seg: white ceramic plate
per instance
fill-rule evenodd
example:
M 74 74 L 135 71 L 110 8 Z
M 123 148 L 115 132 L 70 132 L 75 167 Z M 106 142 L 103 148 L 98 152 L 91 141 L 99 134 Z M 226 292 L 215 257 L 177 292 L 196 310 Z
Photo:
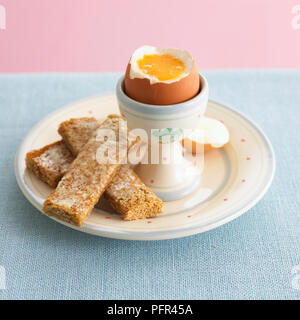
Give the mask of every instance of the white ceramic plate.
M 56 221 L 74 229 L 100 236 L 122 239 L 139 240 L 155 240 L 177 238 L 203 232 L 220 226 L 236 218 L 254 206 L 263 196 L 271 184 L 275 169 L 275 159 L 273 149 L 267 137 L 256 125 L 239 112 L 215 102 L 209 101 L 206 115 L 224 122 L 230 131 L 231 138 L 230 142 L 224 149 L 212 151 L 206 154 L 204 170 L 200 187 L 190 195 L 182 199 L 165 203 L 164 213 L 153 219 L 126 222 L 120 219 L 120 216 L 114 213 L 104 201 L 102 210 L 95 208 L 81 229 L 55 219 Z M 44 146 L 59 139 L 57 132 L 58 125 L 63 121 L 73 117 L 93 116 L 100 119 L 111 113 L 118 113 L 117 101 L 114 95 L 106 95 L 75 102 L 51 114 L 34 126 L 27 135 L 20 146 L 16 156 L 15 165 L 15 172 L 18 183 L 26 198 L 39 210 L 50 192 L 51 188 L 39 180 L 30 172 L 26 169 L 24 160 L 27 152 Z

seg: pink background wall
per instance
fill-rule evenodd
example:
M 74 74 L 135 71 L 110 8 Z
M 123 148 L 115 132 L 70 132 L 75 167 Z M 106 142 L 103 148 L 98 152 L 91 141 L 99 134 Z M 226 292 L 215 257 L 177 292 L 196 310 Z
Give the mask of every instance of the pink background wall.
M 300 5 L 300 0 L 125 0 L 0 0 L 0 4 L 6 8 L 6 30 L 0 30 L 0 72 L 79 71 L 123 71 L 134 48 L 144 44 L 149 44 L 161 47 L 176 47 L 188 50 L 195 58 L 199 68 L 206 69 L 229 68 L 300 68 L 300 21 L 292 11 L 293 6 Z M 293 17 L 295 21 L 299 21 L 299 28 L 291 26 Z

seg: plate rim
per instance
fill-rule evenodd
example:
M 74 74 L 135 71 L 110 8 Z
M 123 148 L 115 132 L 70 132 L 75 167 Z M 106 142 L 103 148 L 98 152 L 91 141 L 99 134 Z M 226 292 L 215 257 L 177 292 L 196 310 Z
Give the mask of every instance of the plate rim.
M 179 238 L 209 231 L 221 226 L 237 218 L 255 206 L 264 196 L 272 184 L 275 175 L 276 167 L 276 159 L 274 149 L 270 140 L 261 128 L 250 118 L 243 113 L 228 105 L 209 98 L 209 102 L 221 107 L 227 109 L 242 118 L 258 133 L 263 141 L 270 156 L 269 159 L 270 165 L 263 182 L 259 190 L 255 191 L 251 198 L 246 204 L 244 203 L 237 209 L 232 212 L 218 219 L 214 222 L 209 222 L 205 225 L 190 225 L 180 229 L 161 231 L 139 232 L 119 230 L 110 229 L 109 231 L 92 225 L 84 226 L 80 228 L 67 223 L 53 217 L 48 217 L 70 228 L 86 233 L 110 238 L 128 240 L 159 240 Z M 75 104 L 83 103 L 88 101 L 106 96 L 114 96 L 114 92 L 110 93 L 106 93 L 72 101 L 48 114 L 34 125 L 27 133 L 20 144 L 15 155 L 14 166 L 14 170 L 18 186 L 27 200 L 37 209 L 41 212 L 41 208 L 36 196 L 27 185 L 23 177 L 24 173 L 19 170 L 20 162 L 25 160 L 19 157 L 25 147 L 27 141 L 33 133 L 40 126 L 55 114 L 71 107 Z

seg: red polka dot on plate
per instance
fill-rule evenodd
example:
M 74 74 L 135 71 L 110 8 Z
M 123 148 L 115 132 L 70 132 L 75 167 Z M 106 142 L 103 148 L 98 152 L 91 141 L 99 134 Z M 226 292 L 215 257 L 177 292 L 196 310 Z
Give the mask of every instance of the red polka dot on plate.
M 148 224 L 152 223 L 152 221 L 147 221 Z
M 202 117 L 201 116 L 201 114 L 198 114 L 198 118 Z
M 247 157 L 246 160 L 251 160 L 251 157 Z
M 242 137 L 241 142 L 245 142 L 246 140 L 247 139 L 243 138 Z
M 220 122 L 224 124 L 224 120 L 220 120 Z
M 193 216 L 190 215 L 186 217 L 190 218 Z
M 106 219 L 110 219 L 112 218 L 108 216 L 106 217 L 104 218 Z
M 242 183 L 245 183 L 246 181 L 246 179 L 242 179 Z
M 224 201 L 228 201 L 228 198 L 224 198 Z
M 94 112 L 91 110 L 89 110 L 88 113 L 91 114 Z
M 152 180 L 151 178 L 150 183 L 153 184 L 154 182 L 153 178 Z

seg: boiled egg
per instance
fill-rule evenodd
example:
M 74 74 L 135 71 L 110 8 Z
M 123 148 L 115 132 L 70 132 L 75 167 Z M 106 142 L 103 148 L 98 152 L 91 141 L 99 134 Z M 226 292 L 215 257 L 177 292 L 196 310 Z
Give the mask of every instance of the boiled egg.
M 124 86 L 125 92 L 129 97 L 135 100 L 146 104 L 159 105 L 170 105 L 180 103 L 190 99 L 197 95 L 200 89 L 200 79 L 196 65 L 192 57 L 187 51 L 169 48 L 161 49 L 151 46 L 142 46 L 134 52 L 128 64 L 125 76 Z
M 199 121 L 198 128 L 194 130 L 185 137 L 182 141 L 183 146 L 190 152 L 194 154 L 209 151 L 209 150 L 222 147 L 229 142 L 230 135 L 228 130 L 224 124 L 217 120 L 212 118 L 206 117 L 202 117 Z

